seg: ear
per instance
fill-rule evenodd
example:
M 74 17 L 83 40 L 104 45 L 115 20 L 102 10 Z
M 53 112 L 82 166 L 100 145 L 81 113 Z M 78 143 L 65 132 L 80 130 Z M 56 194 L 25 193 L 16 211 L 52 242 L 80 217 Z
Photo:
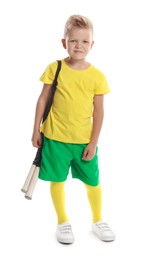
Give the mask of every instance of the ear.
M 94 41 L 92 41 L 91 46 L 91 50 L 94 44 Z
M 62 39 L 61 41 L 64 48 L 66 49 L 66 39 Z

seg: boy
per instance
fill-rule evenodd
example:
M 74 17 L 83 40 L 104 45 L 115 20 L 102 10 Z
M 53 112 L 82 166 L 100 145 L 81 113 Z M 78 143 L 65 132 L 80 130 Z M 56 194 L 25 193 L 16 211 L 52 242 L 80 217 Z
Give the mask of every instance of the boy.
M 40 169 L 39 178 L 46 181 L 50 181 L 50 188 L 52 200 L 55 208 L 58 220 L 56 235 L 58 242 L 67 244 L 74 242 L 74 236 L 65 209 L 65 202 L 64 185 L 71 166 L 72 177 L 77 178 L 83 182 L 87 190 L 87 194 L 91 209 L 93 218 L 92 231 L 103 241 L 112 241 L 116 238 L 114 234 L 107 224 L 102 219 L 101 209 L 102 207 L 102 193 L 99 179 L 98 156 L 98 141 L 102 125 L 104 112 L 103 104 L 104 102 L 104 95 L 110 91 L 104 75 L 91 64 L 86 61 L 86 57 L 92 48 L 94 43 L 93 38 L 93 26 L 90 20 L 86 17 L 79 15 L 72 15 L 66 22 L 62 44 L 68 53 L 68 57 L 62 60 L 62 67 L 58 77 L 58 84 L 50 112 L 46 121 L 41 125 L 42 118 L 47 104 L 51 94 L 51 88 L 57 66 L 57 62 L 50 63 L 42 75 L 40 79 L 44 84 L 43 88 L 37 103 L 36 110 L 33 134 L 32 139 L 33 146 L 39 148 L 42 144 L 40 128 L 44 135 L 44 139 L 42 153 L 42 160 Z

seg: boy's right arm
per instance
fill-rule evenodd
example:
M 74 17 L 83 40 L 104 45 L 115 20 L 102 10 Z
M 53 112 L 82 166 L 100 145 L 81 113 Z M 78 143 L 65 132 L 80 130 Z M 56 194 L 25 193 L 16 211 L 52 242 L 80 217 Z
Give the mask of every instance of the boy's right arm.
M 53 85 L 45 84 L 44 83 L 42 91 L 39 97 L 37 102 L 35 115 L 33 131 L 32 138 L 32 143 L 34 147 L 40 148 L 42 144 L 42 141 L 40 131 L 40 127 L 41 123 L 46 107 L 51 95 L 51 86 Z

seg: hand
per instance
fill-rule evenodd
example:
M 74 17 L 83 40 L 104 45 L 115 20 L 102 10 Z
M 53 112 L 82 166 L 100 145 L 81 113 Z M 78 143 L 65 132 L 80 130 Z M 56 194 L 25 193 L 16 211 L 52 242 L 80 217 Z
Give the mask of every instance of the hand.
M 41 135 L 39 131 L 37 131 L 33 133 L 32 140 L 32 145 L 37 148 L 40 148 L 42 145 L 42 139 Z
M 88 161 L 92 160 L 95 154 L 96 150 L 96 145 L 94 145 L 90 143 L 86 146 L 86 147 L 83 154 L 82 160 Z

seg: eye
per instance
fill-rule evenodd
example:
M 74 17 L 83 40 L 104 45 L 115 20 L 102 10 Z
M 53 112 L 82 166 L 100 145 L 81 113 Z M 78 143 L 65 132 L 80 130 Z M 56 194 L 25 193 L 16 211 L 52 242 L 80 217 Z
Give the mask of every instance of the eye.
M 69 40 L 69 42 L 74 43 L 77 41 L 75 40 Z
M 83 43 L 88 44 L 89 42 L 85 40 L 84 39 Z

